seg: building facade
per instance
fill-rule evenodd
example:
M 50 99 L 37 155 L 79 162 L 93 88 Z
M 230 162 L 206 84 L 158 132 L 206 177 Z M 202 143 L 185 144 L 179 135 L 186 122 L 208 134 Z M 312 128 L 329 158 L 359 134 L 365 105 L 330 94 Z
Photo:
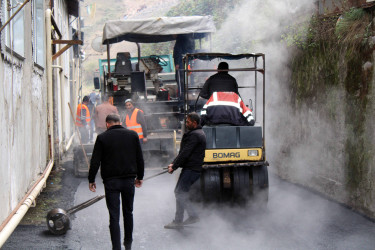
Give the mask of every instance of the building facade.
M 16 216 L 20 208 L 29 206 L 26 202 L 33 203 L 44 184 L 52 167 L 57 164 L 62 154 L 68 150 L 73 139 L 75 129 L 69 106 L 74 110 L 77 104 L 77 97 L 80 81 L 80 59 L 72 46 L 80 46 L 79 41 L 72 41 L 73 30 L 80 31 L 79 0 L 24 0 L 21 5 L 17 0 L 1 0 L 1 30 L 0 89 L 0 126 L 3 130 L 0 134 L 0 182 L 1 186 L 0 197 L 0 248 L 5 232 Z M 37 194 L 30 197 L 33 192 Z

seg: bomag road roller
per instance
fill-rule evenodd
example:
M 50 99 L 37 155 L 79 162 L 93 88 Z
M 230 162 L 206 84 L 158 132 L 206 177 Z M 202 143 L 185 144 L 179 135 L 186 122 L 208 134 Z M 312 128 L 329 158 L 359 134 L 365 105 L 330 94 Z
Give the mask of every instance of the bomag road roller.
M 207 106 L 211 105 L 210 101 L 216 101 L 216 111 L 225 112 L 227 105 L 234 105 L 218 99 L 218 91 L 215 98 L 213 94 L 209 100 L 203 99 L 200 95 L 203 85 L 210 76 L 218 72 L 217 67 L 219 63 L 224 61 L 228 63 L 229 67 L 228 73 L 236 79 L 238 86 L 238 94 L 246 108 L 252 115 L 252 122 L 244 125 L 229 121 L 216 123 L 205 123 L 203 129 L 206 135 L 206 146 L 203 170 L 199 186 L 201 197 L 206 201 L 222 202 L 220 201 L 245 201 L 264 206 L 268 200 L 268 174 L 266 157 L 265 134 L 265 54 L 240 54 L 236 55 L 219 53 L 196 53 L 194 54 L 187 54 L 184 58 L 185 119 L 188 112 L 196 112 L 201 115 L 202 120 L 208 111 Z M 237 109 L 241 112 L 243 108 L 238 104 Z

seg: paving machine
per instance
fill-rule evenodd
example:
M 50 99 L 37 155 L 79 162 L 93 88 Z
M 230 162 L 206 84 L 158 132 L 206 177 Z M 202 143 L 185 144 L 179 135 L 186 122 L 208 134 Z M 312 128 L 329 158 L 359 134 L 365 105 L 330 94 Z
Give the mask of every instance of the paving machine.
M 180 77 L 176 77 L 172 55 L 161 55 L 141 56 L 141 48 L 140 43 L 157 43 L 173 41 L 180 35 L 188 35 L 193 37 L 197 48 L 202 49 L 201 39 L 209 37 L 211 33 L 216 31 L 212 16 L 182 16 L 180 17 L 162 17 L 142 19 L 133 19 L 108 21 L 104 24 L 102 42 L 107 48 L 107 59 L 99 60 L 99 67 L 100 76 L 94 80 L 95 88 L 100 89 L 102 94 L 108 94 L 113 96 L 113 104 L 118 108 L 120 115 L 124 116 L 125 107 L 124 100 L 131 98 L 135 107 L 141 109 L 144 113 L 147 126 L 148 142 L 142 145 L 142 150 L 146 156 L 155 152 L 160 155 L 170 158 L 176 154 L 176 143 L 181 134 L 181 127 L 184 117 L 184 107 L 183 103 L 184 95 L 183 84 L 180 83 Z M 110 50 L 110 45 L 121 41 L 133 42 L 137 44 L 138 52 L 136 56 L 132 55 L 124 48 L 123 52 L 118 52 L 115 59 L 111 59 Z M 87 164 L 85 164 L 82 155 L 83 151 L 76 147 L 74 163 L 77 175 L 87 175 Z M 92 147 L 84 145 L 87 155 L 92 154 Z
M 217 202 L 226 201 L 237 201 L 254 199 L 254 204 L 267 205 L 268 197 L 268 174 L 266 157 L 265 134 L 265 54 L 241 54 L 237 55 L 217 53 L 198 53 L 196 54 L 187 54 L 184 59 L 185 64 L 192 65 L 192 69 L 185 70 L 185 119 L 188 112 L 200 112 L 206 101 L 198 95 L 205 81 L 210 75 L 217 73 L 216 68 L 220 61 L 226 61 L 229 65 L 229 74 L 236 78 L 239 88 L 239 95 L 247 106 L 252 110 L 255 121 L 254 126 L 234 126 L 230 124 L 213 124 L 203 126 L 207 141 L 202 175 L 200 181 L 195 188 L 199 188 L 204 200 Z

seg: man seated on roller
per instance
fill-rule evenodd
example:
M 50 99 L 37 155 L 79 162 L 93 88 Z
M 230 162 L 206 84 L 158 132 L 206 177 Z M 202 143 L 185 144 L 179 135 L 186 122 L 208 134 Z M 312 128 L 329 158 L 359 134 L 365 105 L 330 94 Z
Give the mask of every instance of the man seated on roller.
M 228 124 L 236 126 L 254 126 L 255 122 L 252 112 L 252 110 L 247 107 L 237 93 L 231 92 L 214 92 L 209 99 L 203 107 L 201 111 L 201 126 L 207 125 Z

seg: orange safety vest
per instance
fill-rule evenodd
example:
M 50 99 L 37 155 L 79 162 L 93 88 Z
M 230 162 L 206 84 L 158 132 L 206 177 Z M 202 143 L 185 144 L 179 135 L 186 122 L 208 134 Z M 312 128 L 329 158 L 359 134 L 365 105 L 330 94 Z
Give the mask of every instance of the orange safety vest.
M 83 125 L 81 121 L 81 120 L 85 119 L 87 124 L 90 122 L 90 113 L 88 107 L 84 104 L 78 104 L 76 116 L 76 125 L 80 127 L 83 127 Z M 81 116 L 81 110 L 84 109 L 86 110 L 86 116 L 84 117 Z
M 138 133 L 139 139 L 144 139 L 143 132 L 141 124 L 137 123 L 137 117 L 138 111 L 143 112 L 143 111 L 136 108 L 135 108 L 129 120 L 129 114 L 126 115 L 126 126 L 127 128 L 136 132 Z
M 112 105 L 114 105 L 113 97 L 112 96 L 108 98 L 108 102 Z

